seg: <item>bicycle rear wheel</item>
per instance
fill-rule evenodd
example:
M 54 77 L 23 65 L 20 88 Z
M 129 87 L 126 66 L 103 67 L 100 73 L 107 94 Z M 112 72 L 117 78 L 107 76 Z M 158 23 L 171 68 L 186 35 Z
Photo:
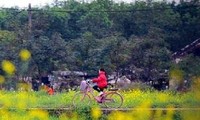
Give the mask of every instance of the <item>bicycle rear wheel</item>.
M 87 93 L 81 92 L 79 92 L 75 94 L 72 100 L 74 108 L 75 107 L 79 107 L 87 105 L 85 106 L 87 106 L 91 103 L 91 99 L 89 95 Z
M 123 103 L 123 99 L 121 95 L 119 93 L 115 92 L 111 92 L 107 94 L 106 93 L 104 100 L 103 101 L 105 106 L 109 108 L 120 108 L 121 107 Z

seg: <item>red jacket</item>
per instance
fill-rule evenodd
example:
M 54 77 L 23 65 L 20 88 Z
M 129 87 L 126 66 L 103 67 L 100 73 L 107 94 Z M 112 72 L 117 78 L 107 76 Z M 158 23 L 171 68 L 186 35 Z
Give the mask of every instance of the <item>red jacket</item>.
M 48 92 L 49 95 L 53 95 L 54 93 L 54 92 L 53 88 L 49 87 L 47 92 Z
M 93 82 L 96 82 L 98 87 L 101 88 L 105 88 L 107 85 L 107 78 L 105 74 L 105 72 L 101 71 L 100 70 L 99 75 L 97 78 L 92 79 Z

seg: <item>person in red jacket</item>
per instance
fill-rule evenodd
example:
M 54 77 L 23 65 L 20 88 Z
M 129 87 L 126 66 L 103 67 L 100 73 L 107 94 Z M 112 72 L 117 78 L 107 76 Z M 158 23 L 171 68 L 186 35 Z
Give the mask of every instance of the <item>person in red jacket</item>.
M 97 84 L 93 86 L 93 89 L 99 92 L 99 95 L 100 97 L 103 93 L 104 88 L 108 87 L 107 86 L 107 79 L 105 70 L 102 68 L 100 69 L 99 70 L 99 76 L 96 78 L 92 79 L 92 82 Z
M 49 84 L 47 91 L 48 94 L 50 95 L 54 95 L 54 91 L 53 86 L 50 86 Z

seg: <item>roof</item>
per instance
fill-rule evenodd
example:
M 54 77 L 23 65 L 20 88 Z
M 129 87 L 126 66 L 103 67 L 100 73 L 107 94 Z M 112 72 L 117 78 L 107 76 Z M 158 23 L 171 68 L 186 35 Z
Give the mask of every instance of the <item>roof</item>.
M 200 38 L 197 39 L 191 43 L 187 45 L 180 50 L 172 54 L 172 58 L 174 59 L 179 58 L 191 53 L 197 53 L 195 54 L 200 55 L 200 53 L 198 52 L 200 49 Z

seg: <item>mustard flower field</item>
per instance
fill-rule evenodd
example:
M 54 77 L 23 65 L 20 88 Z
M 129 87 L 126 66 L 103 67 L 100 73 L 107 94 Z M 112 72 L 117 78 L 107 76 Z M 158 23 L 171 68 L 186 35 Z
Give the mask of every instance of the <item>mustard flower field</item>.
M 8 120 L 13 119 L 13 120 L 24 119 L 49 120 L 53 119 L 57 120 L 72 119 L 76 120 L 83 119 L 83 120 L 90 119 L 97 119 L 120 120 L 128 119 L 133 120 L 133 119 L 138 120 L 148 120 L 152 119 L 157 120 L 200 120 L 199 110 L 200 102 L 200 98 L 196 92 L 180 93 L 175 93 L 168 91 L 162 92 L 154 91 L 131 90 L 129 91 L 120 91 L 124 99 L 124 102 L 122 108 L 118 110 L 113 110 L 106 113 L 101 106 L 94 101 L 90 106 L 83 105 L 75 109 L 72 106 L 72 98 L 76 91 L 72 91 L 64 93 L 58 93 L 50 97 L 46 92 L 42 91 L 36 92 L 27 92 L 23 91 L 15 92 L 0 91 L 0 107 L 1 105 L 0 114 L 0 119 L 4 120 Z M 58 110 L 66 108 L 68 109 L 58 112 Z M 49 111 L 49 109 L 52 110 L 54 111 Z

